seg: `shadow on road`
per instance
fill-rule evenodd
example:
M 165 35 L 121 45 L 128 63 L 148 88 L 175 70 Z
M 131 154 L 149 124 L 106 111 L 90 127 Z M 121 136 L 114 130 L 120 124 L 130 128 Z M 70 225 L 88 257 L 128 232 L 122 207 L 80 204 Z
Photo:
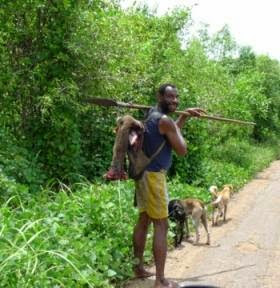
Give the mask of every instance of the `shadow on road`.
M 182 283 L 191 281 L 196 282 L 201 281 L 206 277 L 213 276 L 225 273 L 236 271 L 249 268 L 257 265 L 253 264 L 252 265 L 248 265 L 242 266 L 232 269 L 223 270 L 212 273 L 205 274 L 194 276 L 190 278 L 184 279 L 175 279 L 178 281 Z M 184 285 L 186 286 L 179 286 L 183 288 L 184 287 L 214 287 L 216 286 L 191 286 L 193 285 L 188 286 Z

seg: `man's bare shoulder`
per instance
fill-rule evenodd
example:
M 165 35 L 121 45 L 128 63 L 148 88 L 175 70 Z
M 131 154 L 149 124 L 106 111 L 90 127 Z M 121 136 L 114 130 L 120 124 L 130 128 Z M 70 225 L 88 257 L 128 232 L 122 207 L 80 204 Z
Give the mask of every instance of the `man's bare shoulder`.
M 171 118 L 166 115 L 163 115 L 160 120 L 159 123 L 159 129 L 161 134 L 164 134 L 168 132 L 169 131 L 176 130 L 175 123 Z

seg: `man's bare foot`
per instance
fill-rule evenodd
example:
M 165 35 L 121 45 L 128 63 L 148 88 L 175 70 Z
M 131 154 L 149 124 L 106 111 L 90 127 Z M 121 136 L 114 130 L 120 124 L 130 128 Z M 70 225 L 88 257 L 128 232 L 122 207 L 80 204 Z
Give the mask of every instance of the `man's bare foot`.
M 177 283 L 170 281 L 166 279 L 162 279 L 160 280 L 156 279 L 155 283 L 154 288 L 179 288 L 179 285 Z
M 146 278 L 156 275 L 153 273 L 148 271 L 143 268 L 134 268 L 135 279 L 136 278 Z

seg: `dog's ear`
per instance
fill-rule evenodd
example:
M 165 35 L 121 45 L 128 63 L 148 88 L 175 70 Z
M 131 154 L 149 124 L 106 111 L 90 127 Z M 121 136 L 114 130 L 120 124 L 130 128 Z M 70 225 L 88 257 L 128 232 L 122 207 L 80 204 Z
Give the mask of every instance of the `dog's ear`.
M 168 207 L 168 213 L 170 217 L 173 213 L 175 208 L 176 201 L 178 200 L 174 199 L 170 201 L 169 200 Z
M 175 220 L 175 221 L 178 220 L 183 219 L 181 218 L 185 216 L 185 213 L 184 208 L 180 200 L 174 199 L 168 203 L 168 210 L 169 218 Z
M 180 217 L 184 216 L 185 215 L 185 211 L 183 206 L 181 202 L 179 201 L 177 201 L 174 206 L 174 208 L 175 214 L 179 216 Z
M 232 195 L 234 191 L 233 189 L 233 185 L 231 184 L 229 184 L 230 194 Z
M 233 193 L 233 185 L 231 184 L 227 184 L 223 186 L 225 187 L 223 188 L 229 188 L 231 193 L 232 191 Z

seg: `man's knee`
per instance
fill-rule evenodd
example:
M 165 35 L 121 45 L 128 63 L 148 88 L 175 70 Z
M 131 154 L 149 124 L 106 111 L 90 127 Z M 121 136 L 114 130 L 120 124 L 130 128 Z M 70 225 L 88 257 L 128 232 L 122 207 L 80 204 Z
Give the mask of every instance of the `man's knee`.
M 152 219 L 155 229 L 158 229 L 162 231 L 167 231 L 168 227 L 168 219 L 166 218 L 162 218 L 164 219 Z
M 146 212 L 141 212 L 139 215 L 138 221 L 138 225 L 140 225 L 142 227 L 148 227 L 151 222 L 151 219 Z

